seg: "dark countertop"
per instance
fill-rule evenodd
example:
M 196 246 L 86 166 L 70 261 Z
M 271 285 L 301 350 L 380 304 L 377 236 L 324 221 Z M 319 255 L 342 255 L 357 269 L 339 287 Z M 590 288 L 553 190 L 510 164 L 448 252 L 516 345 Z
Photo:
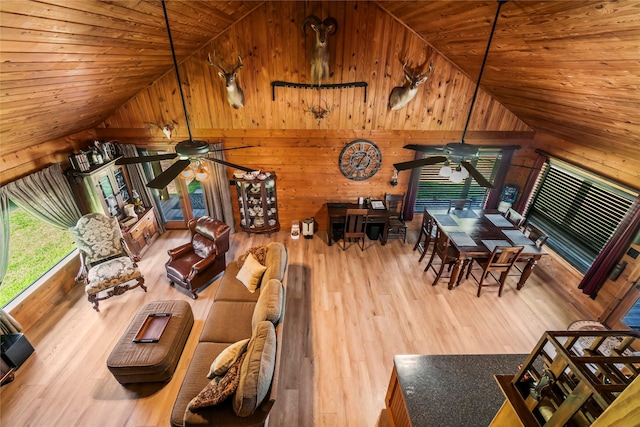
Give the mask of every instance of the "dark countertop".
M 485 427 L 489 425 L 505 399 L 493 376 L 497 374 L 516 374 L 519 365 L 525 362 L 528 354 L 492 354 L 488 355 L 396 355 L 393 360 L 411 423 L 413 427 L 470 427 L 474 426 Z

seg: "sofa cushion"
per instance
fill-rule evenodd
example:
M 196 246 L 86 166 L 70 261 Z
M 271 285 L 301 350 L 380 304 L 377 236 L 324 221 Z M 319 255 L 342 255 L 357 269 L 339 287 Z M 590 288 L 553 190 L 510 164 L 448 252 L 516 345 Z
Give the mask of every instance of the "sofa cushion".
M 212 379 L 217 376 L 224 375 L 230 368 L 244 353 L 248 345 L 250 339 L 248 338 L 230 345 L 217 356 L 214 360 L 209 371 L 208 378 Z
M 210 381 L 207 376 L 210 366 L 214 358 L 228 346 L 229 344 L 202 342 L 197 344 L 196 348 L 192 356 L 182 383 L 174 404 L 170 420 L 172 426 L 183 426 L 183 422 L 186 410 L 189 403 L 207 384 Z M 232 410 L 232 399 L 228 399 L 214 408 L 228 405 Z
M 252 254 L 249 254 L 246 259 L 236 278 L 246 286 L 249 291 L 253 293 L 259 285 L 263 275 L 268 268 L 258 262 Z
M 262 284 L 266 284 L 271 279 L 276 279 L 282 282 L 283 281 L 288 259 L 287 258 L 287 251 L 285 246 L 279 242 L 272 242 L 267 245 L 266 265 L 267 269 L 262 277 Z
M 244 417 L 252 415 L 265 398 L 269 390 L 275 369 L 276 349 L 276 336 L 274 324 L 266 320 L 258 324 L 247 349 L 246 355 L 240 369 L 240 380 L 233 401 L 233 409 L 238 416 Z
M 252 254 L 258 262 L 262 265 L 266 265 L 266 261 L 267 245 L 262 245 L 254 247 L 249 249 L 243 254 L 238 257 L 237 264 L 240 269 L 246 260 L 249 254 Z
M 256 302 L 259 296 L 260 288 L 252 294 L 236 277 L 239 270 L 236 262 L 232 262 L 227 265 L 226 270 L 220 281 L 214 297 L 214 301 L 229 301 Z
M 206 342 L 226 343 L 224 347 L 243 339 L 250 338 L 252 334 L 252 328 L 251 321 L 253 314 L 255 303 L 251 302 L 241 302 L 215 301 L 212 305 L 202 330 L 199 341 Z M 212 358 L 209 363 L 213 360 Z
M 216 405 L 230 397 L 236 390 L 239 383 L 239 368 L 245 355 L 244 352 L 229 368 L 222 377 L 214 377 L 197 396 L 192 399 L 187 408 L 192 411 L 205 407 Z
M 284 289 L 280 281 L 271 278 L 260 290 L 260 296 L 255 306 L 252 318 L 252 330 L 254 330 L 259 322 L 264 321 L 269 321 L 276 325 L 281 317 L 283 307 L 284 293 Z

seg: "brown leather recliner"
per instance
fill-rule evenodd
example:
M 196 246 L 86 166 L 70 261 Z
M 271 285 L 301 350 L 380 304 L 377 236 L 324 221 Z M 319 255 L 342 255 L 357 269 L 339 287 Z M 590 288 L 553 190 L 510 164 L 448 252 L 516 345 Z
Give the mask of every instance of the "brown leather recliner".
M 191 242 L 185 244 L 168 251 L 169 259 L 166 265 L 167 276 L 171 286 L 178 285 L 189 291 L 192 298 L 196 299 L 198 289 L 208 284 L 219 274 L 225 270 L 226 266 L 225 255 L 229 248 L 229 237 L 230 227 L 221 221 L 206 216 L 188 221 L 188 226 L 191 232 Z

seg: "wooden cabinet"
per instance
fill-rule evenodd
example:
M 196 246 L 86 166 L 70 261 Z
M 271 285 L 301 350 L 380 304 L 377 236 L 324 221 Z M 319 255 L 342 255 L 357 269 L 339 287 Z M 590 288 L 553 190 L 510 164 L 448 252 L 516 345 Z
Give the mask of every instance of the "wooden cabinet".
M 274 173 L 264 173 L 253 179 L 236 178 L 236 188 L 240 214 L 240 223 L 242 229 L 247 232 L 256 233 L 267 233 L 280 230 L 280 226 L 278 218 L 278 214 L 276 188 L 276 177 Z
M 98 212 L 113 217 L 122 217 L 124 212 L 123 206 L 129 202 L 131 198 L 131 188 L 128 175 L 125 166 L 121 165 L 115 165 L 115 159 L 107 163 L 87 172 L 80 172 L 75 170 L 71 170 L 67 172 L 72 189 L 75 195 L 82 213 Z
M 81 211 L 84 214 L 92 212 L 100 213 L 117 218 L 121 221 L 125 219 L 124 205 L 130 203 L 132 193 L 129 178 L 125 166 L 121 165 L 115 165 L 116 159 L 89 171 L 83 172 L 73 170 L 66 172 L 70 183 Z M 126 226 L 121 222 L 123 236 L 131 252 L 138 257 L 142 254 L 158 234 L 158 224 L 153 208 L 147 208 L 144 212 L 138 215 L 138 220 L 133 224 Z
M 143 214 L 139 215 L 138 221 L 134 224 L 128 227 L 123 228 L 122 232 L 126 243 L 132 253 L 137 256 L 141 256 L 150 244 L 154 241 L 158 234 L 158 226 L 154 210 L 153 208 L 148 208 Z
M 490 426 L 582 426 L 597 425 L 597 420 L 625 391 L 636 379 L 640 370 L 640 357 L 637 352 L 640 348 L 640 333 L 631 331 L 584 330 L 576 331 L 545 332 L 535 348 L 516 375 L 495 375 L 506 400 Z

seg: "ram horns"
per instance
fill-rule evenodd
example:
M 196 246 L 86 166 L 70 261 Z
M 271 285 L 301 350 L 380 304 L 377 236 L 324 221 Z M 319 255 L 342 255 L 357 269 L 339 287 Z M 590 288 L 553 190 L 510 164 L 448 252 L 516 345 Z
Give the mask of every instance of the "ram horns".
M 307 24 L 311 23 L 317 25 L 322 24 L 326 26 L 333 25 L 333 30 L 327 35 L 332 35 L 337 31 L 338 25 L 337 21 L 334 17 L 329 17 L 322 21 L 315 15 L 309 15 L 303 20 L 302 25 L 302 32 L 306 37 L 306 28 Z

